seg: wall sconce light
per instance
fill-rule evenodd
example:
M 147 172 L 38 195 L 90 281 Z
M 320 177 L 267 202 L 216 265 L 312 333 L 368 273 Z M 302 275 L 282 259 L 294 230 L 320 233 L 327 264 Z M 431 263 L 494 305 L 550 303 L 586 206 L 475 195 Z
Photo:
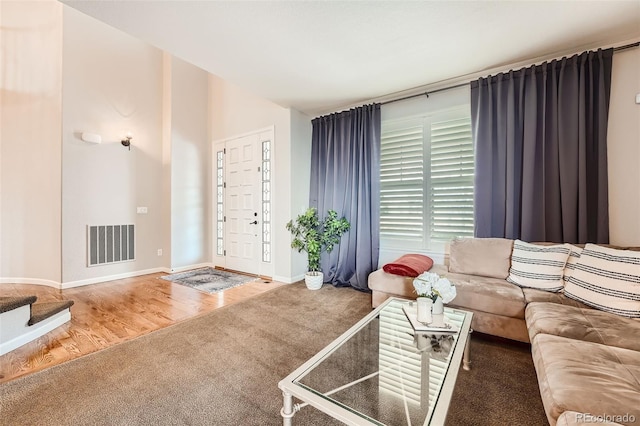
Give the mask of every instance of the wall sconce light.
M 102 140 L 100 136 L 102 135 L 85 132 L 84 131 L 81 135 L 81 139 L 84 141 L 89 143 L 100 144 Z
M 133 136 L 129 131 L 124 138 L 124 139 L 121 140 L 121 144 L 126 147 L 128 147 L 128 148 L 130 152 L 130 149 L 131 141 Z

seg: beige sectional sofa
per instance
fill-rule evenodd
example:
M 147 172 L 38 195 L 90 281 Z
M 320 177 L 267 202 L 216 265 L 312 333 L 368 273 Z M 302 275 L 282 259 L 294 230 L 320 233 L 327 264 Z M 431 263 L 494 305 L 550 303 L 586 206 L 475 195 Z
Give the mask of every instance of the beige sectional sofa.
M 523 288 L 507 281 L 509 274 L 513 241 L 506 239 L 462 239 L 451 242 L 448 265 L 435 265 L 430 271 L 445 276 L 456 286 L 457 296 L 450 305 L 474 312 L 472 327 L 475 331 L 531 343 L 532 354 L 545 409 L 550 425 L 607 424 L 640 425 L 640 319 L 629 318 L 598 310 L 565 296 L 562 292 L 553 292 L 530 288 Z M 372 305 L 376 306 L 390 296 L 415 298 L 412 282 L 414 278 L 388 274 L 381 269 L 369 275 L 369 286 L 372 292 Z
M 496 238 L 485 239 L 457 239 L 450 244 L 450 253 L 448 265 L 434 265 L 430 270 L 446 277 L 456 286 L 457 295 L 450 306 L 468 310 L 474 313 L 472 325 L 473 330 L 484 333 L 525 342 L 530 342 L 525 319 L 525 309 L 528 302 L 551 302 L 576 306 L 585 306 L 561 294 L 529 288 L 522 288 L 506 281 L 510 271 L 513 240 Z M 380 269 L 369 275 L 368 284 L 372 294 L 372 306 L 376 307 L 389 297 L 415 298 L 413 278 L 389 274 Z

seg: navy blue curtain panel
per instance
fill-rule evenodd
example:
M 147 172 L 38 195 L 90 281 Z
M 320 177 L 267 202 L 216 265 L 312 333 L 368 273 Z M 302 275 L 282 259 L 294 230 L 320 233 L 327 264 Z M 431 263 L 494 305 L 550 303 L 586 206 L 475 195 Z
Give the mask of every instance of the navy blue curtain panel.
M 379 204 L 381 116 L 379 104 L 372 104 L 342 112 L 316 118 L 312 122 L 312 142 L 310 206 L 317 208 L 319 216 L 323 218 L 331 208 L 350 222 L 351 228 L 342 238 L 341 243 L 330 253 L 323 253 L 321 260 L 321 268 L 324 274 L 324 280 L 336 286 L 351 286 L 359 290 L 368 291 L 367 281 L 369 273 L 377 269 L 379 250 L 379 224 L 380 208 Z
M 577 243 L 609 243 L 607 156 L 607 130 L 613 49 L 582 53 L 582 54 L 480 79 L 471 83 L 472 126 L 475 145 L 475 236 L 517 238 L 527 241 L 547 241 Z

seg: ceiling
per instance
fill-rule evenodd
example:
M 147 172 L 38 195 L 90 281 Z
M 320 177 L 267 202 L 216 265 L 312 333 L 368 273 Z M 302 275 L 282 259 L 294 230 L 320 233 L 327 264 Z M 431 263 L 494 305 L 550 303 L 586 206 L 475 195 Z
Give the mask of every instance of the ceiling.
M 400 92 L 425 87 L 464 76 L 519 63 L 528 63 L 627 41 L 640 41 L 640 1 L 261 1 L 164 1 L 62 0 L 66 4 L 276 103 L 314 116 Z

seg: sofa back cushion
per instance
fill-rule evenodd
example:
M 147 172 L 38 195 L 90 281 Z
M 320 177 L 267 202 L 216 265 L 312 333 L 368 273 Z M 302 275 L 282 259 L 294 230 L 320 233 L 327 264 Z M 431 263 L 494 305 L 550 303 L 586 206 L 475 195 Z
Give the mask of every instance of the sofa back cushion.
M 567 282 L 565 289 L 565 295 L 595 308 L 627 317 L 640 318 L 640 252 L 628 250 L 618 250 L 587 243 L 583 251 L 572 275 Z
M 509 274 L 511 251 L 512 253 L 513 240 L 500 238 L 455 238 L 450 245 L 449 271 L 455 273 L 484 276 L 485 277 L 505 279 Z

